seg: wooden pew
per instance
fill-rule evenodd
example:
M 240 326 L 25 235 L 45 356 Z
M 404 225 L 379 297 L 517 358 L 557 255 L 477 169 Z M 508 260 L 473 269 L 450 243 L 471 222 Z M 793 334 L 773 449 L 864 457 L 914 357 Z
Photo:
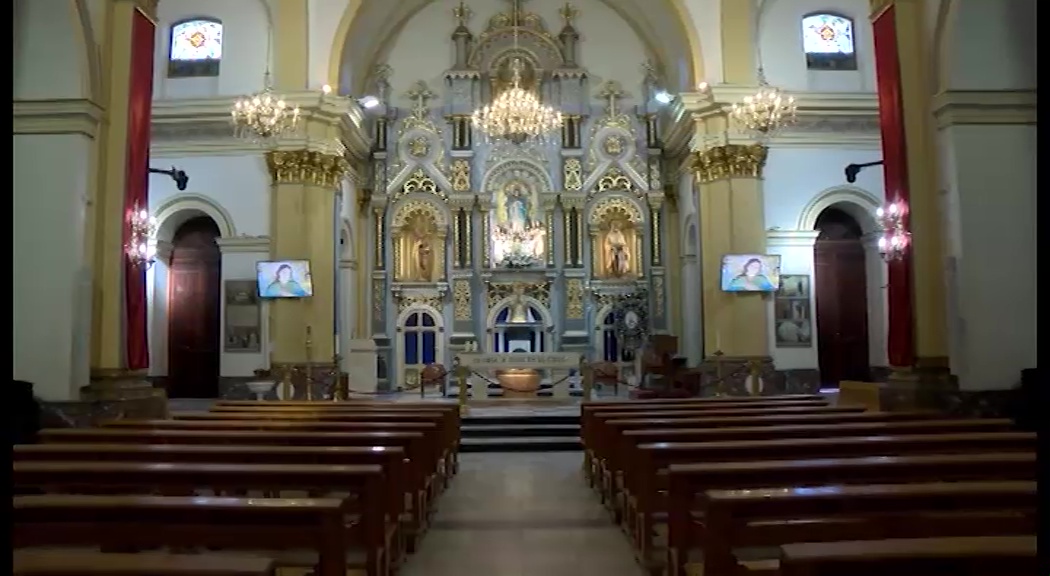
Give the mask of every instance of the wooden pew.
M 734 549 L 749 547 L 766 547 L 792 543 L 914 537 L 1022 535 L 1036 533 L 1038 498 L 1036 483 L 1024 481 L 948 482 L 882 485 L 826 486 L 811 488 L 778 488 L 751 490 L 711 490 L 701 497 L 702 527 L 697 530 L 703 548 L 703 576 L 733 576 L 739 571 Z M 769 569 L 776 565 L 774 560 L 755 567 Z
M 402 423 L 433 423 L 437 427 L 436 434 L 428 435 L 439 447 L 438 462 L 440 466 L 438 472 L 441 477 L 445 477 L 445 468 L 454 468 L 459 439 L 459 429 L 457 421 L 452 418 L 459 418 L 450 411 L 398 411 L 376 410 L 327 411 L 311 409 L 307 411 L 291 411 L 285 410 L 267 411 L 263 417 L 254 411 L 242 412 L 175 412 L 170 415 L 175 420 L 198 421 L 233 420 L 267 420 L 321 422 L 355 422 Z
M 943 418 L 941 414 L 934 412 L 890 412 L 884 413 L 847 411 L 843 413 L 782 414 L 774 412 L 763 415 L 739 414 L 710 416 L 706 413 L 672 418 L 606 418 L 600 415 L 595 422 L 601 424 L 594 437 L 595 477 L 600 480 L 598 487 L 605 501 L 611 494 L 615 479 L 614 472 L 621 469 L 622 465 L 615 461 L 615 451 L 620 433 L 627 430 L 668 428 L 672 429 L 691 428 L 702 429 L 768 426 L 903 421 Z
M 226 549 L 273 550 L 308 549 L 317 552 L 318 576 L 343 576 L 346 572 L 348 548 L 354 543 L 369 548 L 366 572 L 369 576 L 389 574 L 382 564 L 381 551 L 370 550 L 377 544 L 367 532 L 368 526 L 347 526 L 344 519 L 348 507 L 343 499 L 267 499 L 188 497 L 135 495 L 60 495 L 15 496 L 13 500 L 12 543 L 14 548 L 69 546 L 96 546 L 113 548 L 190 547 L 210 547 Z
M 614 448 L 607 460 L 607 464 L 612 480 L 613 495 L 624 487 L 624 468 L 639 445 L 666 442 L 674 443 L 705 442 L 758 441 L 799 438 L 810 438 L 870 436 L 1009 432 L 1014 430 L 1013 423 L 1006 419 L 965 419 L 961 420 L 926 420 L 843 423 L 773 426 L 751 426 L 720 428 L 683 428 L 627 429 L 618 434 Z M 612 425 L 624 421 L 612 421 Z
M 202 555 L 149 553 L 132 554 L 103 553 L 78 550 L 15 550 L 13 554 L 13 576 L 275 576 L 275 571 L 273 559 L 254 556 L 236 556 L 224 554 L 210 554 Z
M 45 429 L 38 434 L 41 444 L 109 444 L 113 443 L 132 444 L 169 444 L 255 446 L 387 446 L 404 448 L 407 457 L 406 480 L 408 491 L 415 495 L 408 510 L 411 514 L 410 532 L 418 534 L 424 529 L 430 511 L 425 479 L 428 472 L 421 466 L 425 459 L 422 454 L 423 439 L 421 434 L 414 432 L 308 432 L 271 430 L 261 431 L 171 430 L 112 428 L 79 428 L 75 429 Z
M 588 402 L 581 405 L 581 439 L 586 449 L 596 412 L 635 412 L 672 411 L 678 409 L 720 410 L 736 408 L 775 406 L 827 406 L 830 402 L 821 396 L 799 395 L 797 396 L 694 398 L 682 399 L 656 399 L 650 400 L 607 402 Z
M 238 419 L 230 420 L 119 420 L 102 423 L 103 427 L 117 429 L 249 431 L 340 432 L 378 431 L 419 433 L 420 450 L 408 456 L 417 459 L 424 472 L 424 485 L 429 503 L 433 502 L 447 484 L 444 472 L 449 467 L 442 464 L 449 453 L 449 447 L 439 445 L 436 424 L 432 422 L 394 422 L 348 421 L 322 422 L 306 420 L 265 419 L 261 415 L 255 420 Z
M 345 466 L 350 465 L 380 465 L 383 469 L 384 482 L 387 486 L 389 519 L 394 528 L 405 528 L 391 537 L 399 544 L 391 549 L 391 561 L 397 564 L 401 559 L 404 547 L 413 553 L 420 530 L 419 524 L 406 509 L 406 502 L 413 502 L 412 492 L 407 492 L 405 450 L 400 447 L 373 446 L 369 447 L 325 446 L 256 446 L 145 444 L 34 444 L 13 446 L 12 458 L 16 462 L 157 462 L 180 463 L 273 464 L 283 465 L 312 464 Z
M 13 464 L 12 481 L 14 488 L 63 491 L 68 487 L 74 487 L 78 491 L 133 494 L 157 490 L 166 495 L 190 495 L 201 489 L 220 491 L 260 490 L 265 492 L 308 491 L 350 493 L 349 497 L 343 499 L 344 513 L 354 515 L 358 520 L 351 523 L 354 541 L 365 549 L 368 574 L 387 575 L 390 569 L 391 533 L 385 520 L 388 515 L 386 494 L 389 489 L 384 482 L 382 466 L 274 465 L 179 463 L 107 462 L 17 462 Z
M 458 465 L 458 455 L 460 438 L 461 418 L 460 409 L 457 403 L 431 402 L 421 402 L 417 403 L 401 402 L 354 401 L 344 402 L 294 401 L 241 401 L 219 400 L 208 410 L 212 412 L 241 412 L 248 411 L 279 412 L 343 412 L 347 411 L 366 412 L 440 412 L 447 427 L 443 426 L 442 431 L 446 441 L 452 448 L 449 460 L 448 476 L 454 475 Z
M 780 576 L 886 576 L 929 576 L 943 574 L 957 576 L 1034 576 L 1040 573 L 1036 535 L 1023 536 L 1010 536 L 939 538 L 792 544 L 781 547 Z
M 677 464 L 731 462 L 766 462 L 770 461 L 877 456 L 899 456 L 919 454 L 973 454 L 985 452 L 1034 452 L 1037 445 L 1036 435 L 1022 432 L 998 433 L 802 438 L 780 440 L 642 444 L 628 457 L 633 464 L 625 470 L 625 518 L 630 522 L 627 527 L 643 558 L 648 558 L 652 545 L 656 522 L 660 514 L 668 511 L 670 503 L 659 496 L 667 490 L 666 469 Z
M 835 484 L 855 484 L 998 480 L 1035 480 L 1037 472 L 1035 453 L 928 455 L 892 456 L 688 464 L 676 464 L 669 467 L 667 574 L 681 576 L 690 545 L 697 539 L 692 531 L 692 516 L 697 510 L 697 496 L 709 490 L 724 489 L 748 489 L 774 487 L 802 487 Z

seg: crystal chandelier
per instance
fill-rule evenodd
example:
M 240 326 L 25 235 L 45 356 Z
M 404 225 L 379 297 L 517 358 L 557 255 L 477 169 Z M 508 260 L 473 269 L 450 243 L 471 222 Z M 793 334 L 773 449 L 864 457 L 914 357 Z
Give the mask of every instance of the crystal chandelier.
M 897 261 L 903 259 L 910 244 L 911 234 L 907 230 L 905 224 L 905 218 L 907 211 L 907 206 L 903 201 L 889 202 L 886 206 L 877 209 L 875 215 L 880 231 L 880 235 L 878 239 L 878 249 L 884 260 L 888 262 Z
M 512 64 L 512 86 L 504 91 L 491 103 L 475 111 L 472 116 L 472 124 L 488 137 L 494 139 L 504 138 L 516 144 L 520 144 L 530 138 L 541 138 L 560 129 L 563 120 L 561 112 L 541 103 L 535 95 L 520 87 L 522 65 L 520 59 L 515 58 Z
M 733 104 L 730 113 L 731 117 L 744 129 L 759 138 L 768 138 L 784 127 L 794 123 L 796 119 L 797 108 L 794 98 L 787 95 L 779 88 L 769 85 L 765 78 L 764 73 L 760 67 L 758 72 L 759 88 L 757 92 L 743 98 L 740 102 Z
M 290 105 L 281 97 L 274 93 L 271 85 L 269 70 L 264 76 L 264 89 L 260 92 L 238 99 L 231 110 L 231 119 L 235 136 L 257 143 L 270 143 L 297 130 L 300 116 L 299 107 Z
M 136 204 L 131 212 L 129 226 L 129 236 L 125 248 L 129 259 L 141 269 L 148 269 L 155 260 L 156 248 L 153 238 L 156 230 L 156 219 L 150 215 L 148 211 Z

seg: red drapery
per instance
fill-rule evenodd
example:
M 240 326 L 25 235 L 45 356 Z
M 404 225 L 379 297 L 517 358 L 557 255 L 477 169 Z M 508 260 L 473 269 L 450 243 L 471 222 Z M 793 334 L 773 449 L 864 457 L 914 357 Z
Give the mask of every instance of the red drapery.
M 125 204 L 124 247 L 128 244 L 134 208 L 148 209 L 148 178 L 155 32 L 153 22 L 137 9 L 132 16 L 129 103 L 125 175 Z M 146 273 L 125 254 L 125 272 L 124 276 L 126 365 L 128 369 L 139 370 L 149 368 L 149 359 L 147 319 Z
M 895 6 L 891 6 L 873 19 L 873 27 L 885 187 L 887 201 L 909 202 L 907 155 L 901 93 L 900 65 L 895 20 Z M 890 365 L 896 367 L 911 367 L 914 361 L 911 261 L 911 254 L 908 250 L 903 259 L 888 264 L 888 353 Z M 910 227 L 905 214 L 905 226 Z

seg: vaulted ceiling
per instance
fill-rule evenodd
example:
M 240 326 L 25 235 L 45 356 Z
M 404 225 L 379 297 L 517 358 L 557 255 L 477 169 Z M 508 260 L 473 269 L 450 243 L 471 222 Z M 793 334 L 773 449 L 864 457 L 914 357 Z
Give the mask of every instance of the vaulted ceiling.
M 661 68 L 668 89 L 677 90 L 692 85 L 693 59 L 701 58 L 699 54 L 692 54 L 686 27 L 681 21 L 674 0 L 597 0 L 610 8 L 626 21 L 640 38 L 650 55 Z M 382 62 L 404 25 L 417 13 L 436 0 L 362 0 L 343 46 L 340 86 L 355 93 L 363 93 L 365 77 L 375 64 Z

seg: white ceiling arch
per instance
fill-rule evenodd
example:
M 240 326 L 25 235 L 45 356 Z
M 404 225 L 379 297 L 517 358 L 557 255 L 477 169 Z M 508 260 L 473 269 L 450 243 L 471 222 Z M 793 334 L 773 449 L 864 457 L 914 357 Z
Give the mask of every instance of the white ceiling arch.
M 341 93 L 363 94 L 366 77 L 376 64 L 382 61 L 407 22 L 422 9 L 437 0 L 350 0 L 336 34 L 330 66 L 338 79 Z M 635 32 L 663 72 L 667 88 L 674 91 L 689 90 L 703 74 L 703 62 L 699 40 L 683 0 L 597 0 L 618 14 Z

